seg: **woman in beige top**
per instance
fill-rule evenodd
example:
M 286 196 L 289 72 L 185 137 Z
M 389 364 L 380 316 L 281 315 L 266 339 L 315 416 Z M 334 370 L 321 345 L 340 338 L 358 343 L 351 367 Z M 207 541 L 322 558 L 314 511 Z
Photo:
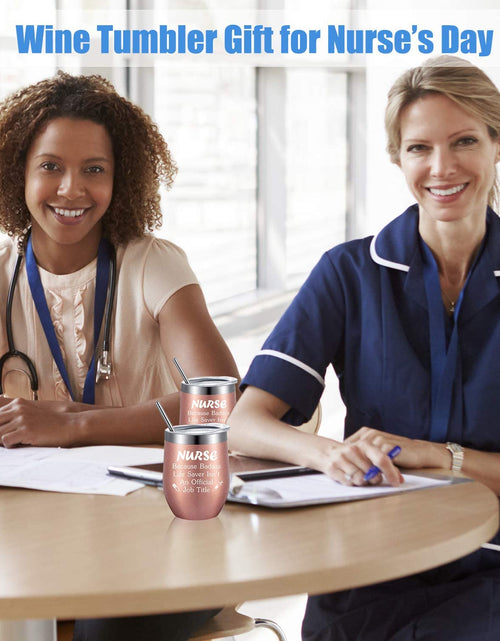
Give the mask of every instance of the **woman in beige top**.
M 159 184 L 171 185 L 176 168 L 166 143 L 151 120 L 142 110 L 119 95 L 107 81 L 97 76 L 71 76 L 60 72 L 56 77 L 32 85 L 7 98 L 0 106 L 0 227 L 9 234 L 0 243 L 0 301 L 5 301 L 19 250 L 24 254 L 12 303 L 12 323 L 15 348 L 29 357 L 36 367 L 39 382 L 38 401 L 31 400 L 26 364 L 19 358 L 7 358 L 3 369 L 0 405 L 0 438 L 3 445 L 72 446 L 93 444 L 162 443 L 164 426 L 152 400 L 160 398 L 174 424 L 178 418 L 180 378 L 171 360 L 176 355 L 188 375 L 238 375 L 233 358 L 209 316 L 200 287 L 181 249 L 167 241 L 154 238 L 149 232 L 161 223 Z M 97 329 L 97 350 L 94 345 L 94 302 L 99 247 L 103 248 L 102 265 L 107 266 L 107 251 L 116 250 L 117 280 L 111 327 L 110 352 L 113 368 L 111 377 L 84 390 L 94 351 L 97 358 L 102 352 L 103 329 Z M 59 362 L 42 323 L 44 301 L 35 304 L 32 291 L 38 276 L 57 343 Z M 0 318 L 0 355 L 9 350 L 4 309 Z M 35 266 L 31 281 L 27 274 L 30 252 Z M 99 291 L 107 289 L 108 278 L 102 277 Z
M 0 318 L 0 354 L 22 352 L 4 359 L 0 405 L 0 440 L 4 447 L 23 445 L 50 446 L 163 443 L 164 424 L 153 401 L 159 398 L 174 424 L 178 419 L 180 379 L 171 360 L 176 355 L 188 375 L 238 375 L 233 358 L 209 316 L 202 292 L 182 250 L 167 241 L 156 239 L 149 232 L 161 223 L 159 184 L 171 185 L 176 170 L 167 145 L 154 124 L 142 110 L 118 95 L 109 83 L 99 76 L 75 77 L 60 72 L 57 76 L 20 90 L 0 104 L 0 228 L 9 235 L 0 242 L 0 301 L 6 301 L 16 264 L 19 270 L 11 307 L 11 341 L 5 310 Z M 187 639 L 214 612 L 205 612 L 76 621 L 74 641 Z M 105 306 L 115 252 L 117 273 L 109 351 L 113 367 L 110 379 L 95 383 L 95 355 L 101 355 Z M 30 400 L 33 378 L 26 375 L 32 362 L 38 378 L 38 400 Z

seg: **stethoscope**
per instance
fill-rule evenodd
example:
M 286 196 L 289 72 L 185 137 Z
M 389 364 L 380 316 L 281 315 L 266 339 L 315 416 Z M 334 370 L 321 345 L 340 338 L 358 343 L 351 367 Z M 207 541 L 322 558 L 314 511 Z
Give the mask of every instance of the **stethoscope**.
M 6 329 L 8 344 L 8 350 L 0 359 L 0 395 L 3 394 L 3 376 L 5 363 L 12 358 L 19 358 L 25 363 L 28 372 L 21 369 L 11 370 L 20 372 L 28 377 L 30 384 L 33 400 L 38 400 L 39 383 L 36 368 L 32 360 L 24 353 L 16 349 L 13 337 L 12 324 L 12 304 L 20 270 L 25 253 L 20 251 L 14 268 L 9 287 L 6 306 Z M 113 246 L 109 243 L 109 274 L 107 286 L 104 325 L 104 333 L 101 356 L 97 360 L 95 375 L 95 384 L 102 380 L 109 380 L 112 374 L 112 366 L 110 358 L 110 342 L 111 322 L 116 286 L 116 253 Z

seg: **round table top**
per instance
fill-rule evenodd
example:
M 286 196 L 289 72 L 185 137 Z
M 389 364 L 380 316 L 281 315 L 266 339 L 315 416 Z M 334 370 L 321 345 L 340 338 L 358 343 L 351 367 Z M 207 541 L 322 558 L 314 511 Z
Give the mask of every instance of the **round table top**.
M 318 593 L 349 588 L 414 573 L 450 561 L 473 551 L 495 534 L 498 526 L 498 499 L 490 490 L 475 481 L 349 503 L 277 510 L 227 503 L 219 517 L 205 521 L 183 521 L 172 516 L 161 491 L 150 486 L 124 497 L 62 494 L 3 488 L 0 492 L 0 618 L 64 618 L 142 614 L 236 604 L 242 601 L 303 592 Z

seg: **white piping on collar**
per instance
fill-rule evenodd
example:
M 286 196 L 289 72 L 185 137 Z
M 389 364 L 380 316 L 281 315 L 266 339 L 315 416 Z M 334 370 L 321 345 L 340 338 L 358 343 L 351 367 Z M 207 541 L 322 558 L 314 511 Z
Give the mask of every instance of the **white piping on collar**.
M 401 271 L 408 272 L 410 268 L 408 265 L 403 264 L 390 261 L 379 256 L 376 250 L 375 245 L 378 235 L 374 236 L 370 244 L 370 255 L 373 261 L 379 265 L 387 267 L 396 269 Z M 493 275 L 496 277 L 500 277 L 500 270 L 494 270 Z
M 406 272 L 408 272 L 410 268 L 408 265 L 406 265 L 387 260 L 379 256 L 376 251 L 375 244 L 378 237 L 378 233 L 372 240 L 370 246 L 370 255 L 373 261 L 378 264 L 387 267 L 395 269 Z

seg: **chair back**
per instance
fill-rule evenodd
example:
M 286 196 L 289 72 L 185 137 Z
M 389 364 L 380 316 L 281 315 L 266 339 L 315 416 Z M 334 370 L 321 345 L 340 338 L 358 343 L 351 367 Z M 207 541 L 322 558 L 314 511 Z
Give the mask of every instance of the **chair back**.
M 296 429 L 311 434 L 317 434 L 321 424 L 322 416 L 322 412 L 321 405 L 319 402 L 310 420 L 300 426 L 296 426 Z

